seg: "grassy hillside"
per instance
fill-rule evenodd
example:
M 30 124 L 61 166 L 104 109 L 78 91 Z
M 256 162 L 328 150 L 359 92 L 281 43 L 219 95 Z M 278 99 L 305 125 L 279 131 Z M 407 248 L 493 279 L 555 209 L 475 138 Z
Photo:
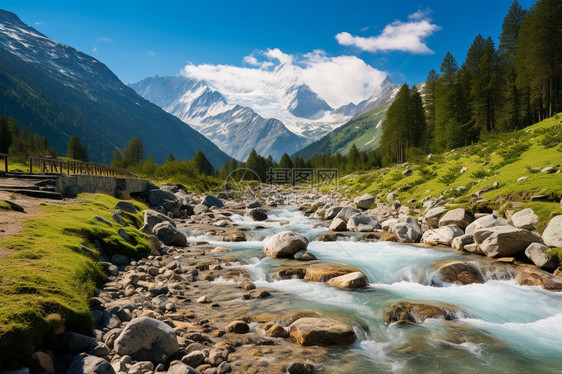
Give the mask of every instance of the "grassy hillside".
M 388 192 L 396 191 L 396 197 L 404 204 L 413 207 L 421 208 L 421 201 L 427 196 L 447 198 L 451 203 L 465 206 L 476 211 L 497 210 L 501 213 L 511 209 L 519 210 L 527 206 L 532 207 L 539 216 L 541 222 L 537 228 L 541 231 L 553 212 L 562 213 L 560 202 L 562 195 L 562 176 L 559 165 L 554 173 L 541 172 L 545 167 L 558 165 L 562 162 L 562 126 L 559 122 L 562 118 L 562 113 L 556 116 L 519 131 L 495 135 L 482 142 L 445 153 L 421 159 L 416 162 L 398 165 L 360 174 L 352 174 L 339 181 L 344 194 L 354 196 L 367 192 L 377 196 L 385 202 Z M 497 182 L 497 187 L 481 194 L 478 199 L 471 196 L 477 192 L 492 186 Z M 532 196 L 545 195 L 542 201 L 531 201 Z M 407 170 L 413 171 L 408 176 L 403 173 Z M 526 178 L 518 182 L 521 177 Z
M 54 205 L 42 202 L 41 213 L 26 221 L 24 230 L 15 236 L 0 240 L 0 247 L 9 250 L 8 255 L 0 260 L 0 367 L 23 358 L 32 353 L 39 342 L 48 344 L 56 339 L 53 331 L 62 325 L 71 330 L 86 333 L 91 331 L 93 322 L 89 308 L 89 301 L 102 274 L 102 263 L 97 261 L 98 256 L 118 253 L 137 258 L 147 254 L 149 250 L 143 234 L 137 229 L 143 223 L 141 214 L 122 217 L 132 225 L 123 227 L 130 237 L 130 244 L 116 233 L 121 226 L 114 222 L 112 227 L 94 219 L 94 214 L 109 219 L 118 200 L 106 195 L 80 195 L 81 203 Z M 93 249 L 93 253 L 81 248 L 82 244 Z M 138 209 L 146 209 L 144 205 L 134 202 Z M 101 249 L 97 250 L 94 241 L 100 242 Z
M 332 154 L 338 153 L 347 154 L 352 144 L 356 145 L 360 151 L 364 151 L 374 149 L 378 147 L 382 132 L 383 122 L 390 103 L 378 107 L 352 120 L 299 151 L 294 154 L 305 159 L 309 158 L 315 154 L 322 154 L 328 151 Z

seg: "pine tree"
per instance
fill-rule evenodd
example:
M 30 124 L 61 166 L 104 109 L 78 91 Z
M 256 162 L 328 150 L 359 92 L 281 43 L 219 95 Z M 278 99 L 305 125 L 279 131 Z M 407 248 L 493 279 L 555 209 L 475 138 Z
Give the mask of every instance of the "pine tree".
M 125 167 L 132 165 L 136 165 L 143 161 L 144 157 L 144 147 L 142 142 L 139 138 L 135 137 L 129 142 L 129 144 L 123 152 L 123 162 Z
M 73 134 L 70 138 L 67 144 L 67 157 L 77 160 L 82 161 L 88 161 L 87 151 L 85 147 L 81 144 L 80 140 L 76 134 Z M 33 141 L 30 142 L 33 144 Z
M 8 151 L 12 142 L 12 133 L 10 130 L 9 122 L 7 117 L 5 116 L 0 116 L 0 153 L 8 153 Z
M 424 107 L 422 98 L 416 86 L 412 86 L 410 93 L 410 109 L 411 117 L 409 127 L 409 137 L 410 143 L 413 147 L 420 148 L 424 147 L 424 136 L 427 130 L 427 125 L 425 115 Z
M 195 154 L 193 158 L 193 164 L 194 164 L 197 171 L 201 174 L 207 175 L 211 175 L 214 171 L 212 164 L 210 163 L 204 154 L 201 150 L 198 150 Z
M 116 149 L 113 154 L 112 157 L 112 159 L 111 166 L 118 167 L 123 167 L 123 163 L 121 151 L 118 149 Z
M 170 154 L 167 158 L 165 162 L 168 163 L 168 162 L 172 162 L 176 161 L 176 160 L 173 154 L 171 152 Z
M 440 71 L 441 75 L 436 85 L 435 104 L 435 130 L 434 151 L 441 151 L 456 146 L 460 132 L 458 124 L 456 120 L 460 115 L 456 112 L 461 109 L 459 103 L 459 97 L 462 93 L 457 79 L 458 67 L 456 60 L 450 52 L 447 52 L 440 67 Z
M 228 163 L 225 161 L 221 167 L 218 173 L 218 177 L 223 180 L 226 179 L 229 173 L 228 170 Z
M 279 168 L 291 169 L 293 168 L 293 164 L 291 159 L 289 155 L 286 153 L 284 153 L 281 158 L 278 167 L 279 165 Z
M 427 121 L 427 125 L 426 130 L 424 134 L 424 149 L 429 152 L 435 136 L 435 99 L 436 89 L 437 83 L 439 76 L 433 68 L 428 74 L 423 91 L 424 95 L 424 107 Z

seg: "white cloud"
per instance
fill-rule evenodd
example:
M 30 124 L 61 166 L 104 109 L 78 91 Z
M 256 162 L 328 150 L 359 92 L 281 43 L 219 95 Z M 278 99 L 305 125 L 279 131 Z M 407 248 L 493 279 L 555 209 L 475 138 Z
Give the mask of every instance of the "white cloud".
M 97 47 L 93 47 L 92 51 L 94 52 L 94 53 L 98 51 Z
M 109 43 L 113 42 L 113 38 L 107 37 L 98 37 L 96 40 L 96 42 L 104 42 Z
M 42 25 L 45 23 L 41 21 L 37 21 L 36 23 L 35 21 L 35 25 Z
M 264 116 L 276 117 L 282 99 L 287 89 L 293 85 L 306 84 L 331 106 L 335 108 L 352 102 L 357 103 L 368 98 L 375 93 L 387 74 L 374 68 L 355 56 L 328 56 L 324 51 L 318 50 L 302 55 L 289 55 L 276 48 L 263 51 L 256 51 L 244 58 L 242 62 L 252 67 L 241 67 L 232 65 L 188 64 L 181 73 L 189 77 L 203 80 L 224 94 L 230 102 L 251 106 Z
M 383 29 L 382 33 L 376 36 L 366 37 L 354 36 L 347 32 L 341 32 L 336 35 L 336 39 L 340 45 L 354 46 L 364 51 L 372 52 L 387 51 L 400 51 L 421 54 L 431 54 L 434 52 L 425 44 L 425 39 L 441 28 L 433 23 L 428 17 L 430 10 L 425 10 L 419 10 L 409 16 L 410 21 L 406 22 L 396 21 L 388 25 Z

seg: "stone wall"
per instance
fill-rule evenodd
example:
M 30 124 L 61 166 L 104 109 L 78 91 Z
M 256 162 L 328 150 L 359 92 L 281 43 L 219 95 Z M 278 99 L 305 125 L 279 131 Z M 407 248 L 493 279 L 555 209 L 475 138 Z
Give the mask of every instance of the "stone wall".
M 130 193 L 136 193 L 146 191 L 147 187 L 148 181 L 143 179 L 129 178 L 120 178 L 104 176 L 80 175 L 61 175 L 57 180 L 57 191 L 66 196 L 76 195 L 78 193 L 103 193 L 115 196 L 122 191 L 126 191 Z

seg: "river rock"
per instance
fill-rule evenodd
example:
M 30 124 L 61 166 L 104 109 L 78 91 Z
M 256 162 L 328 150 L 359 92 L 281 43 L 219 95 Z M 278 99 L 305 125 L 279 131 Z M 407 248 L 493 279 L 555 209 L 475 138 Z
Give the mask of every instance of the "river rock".
M 475 266 L 462 261 L 446 261 L 437 267 L 435 273 L 431 279 L 431 284 L 435 286 L 441 286 L 445 283 L 454 284 L 463 284 L 463 285 L 475 283 L 485 283 L 480 272 Z
M 115 371 L 109 362 L 99 357 L 93 356 L 83 353 L 81 353 L 73 359 L 66 373 L 69 374 L 115 374 Z
M 481 251 L 488 257 L 508 257 L 523 251 L 532 243 L 540 243 L 542 239 L 530 231 L 509 226 L 497 226 L 478 230 L 474 234 L 474 239 Z
M 153 231 L 160 241 L 162 241 L 165 245 L 169 245 L 181 247 L 186 247 L 188 243 L 185 234 L 177 231 L 176 227 L 168 222 L 161 222 L 153 227 Z
M 266 211 L 260 208 L 256 208 L 251 210 L 250 210 L 248 214 L 254 221 L 263 221 L 267 220 L 268 216 Z
M 328 281 L 328 285 L 334 287 L 345 289 L 349 289 L 362 288 L 367 287 L 369 283 L 367 277 L 363 273 L 359 272 L 355 272 L 339 276 L 333 278 Z
M 453 239 L 460 236 L 464 235 L 464 232 L 460 228 L 453 224 L 444 226 L 424 232 L 421 241 L 423 243 L 434 245 L 442 245 L 451 246 Z
M 562 247 L 562 215 L 558 215 L 551 219 L 548 225 L 543 233 L 543 238 L 544 242 L 547 246 L 554 247 Z
M 324 219 L 329 220 L 334 219 L 337 215 L 343 208 L 344 207 L 338 206 L 337 207 L 333 207 L 326 210 L 325 212 Z
M 472 216 L 462 208 L 458 208 L 456 209 L 450 210 L 443 215 L 439 221 L 439 227 L 441 227 L 449 225 L 454 224 L 463 230 L 474 220 Z
M 197 204 L 193 209 L 193 211 L 194 215 L 198 215 L 208 211 L 210 210 L 208 206 L 203 204 Z
M 130 321 L 119 337 L 115 340 L 114 345 L 116 352 L 122 356 L 127 355 L 138 361 L 150 361 L 156 364 L 164 361 L 178 350 L 179 347 L 176 334 L 172 328 L 163 322 L 147 317 L 140 317 Z
M 422 235 L 422 231 L 416 219 L 412 217 L 408 217 L 405 222 L 400 222 L 396 224 L 392 227 L 392 232 L 397 235 L 399 241 L 403 243 L 414 243 L 418 241 Z
M 127 201 L 120 201 L 115 205 L 114 210 L 121 210 L 128 213 L 134 214 L 138 213 L 137 209 L 136 208 L 131 202 Z
M 558 259 L 556 257 L 550 258 L 547 253 L 548 247 L 540 243 L 531 243 L 525 251 L 525 254 L 536 266 L 550 270 L 553 270 L 557 268 L 559 263 Z
M 146 210 L 142 213 L 144 213 L 144 226 L 145 224 L 151 233 L 154 227 L 154 226 L 160 223 L 165 222 L 169 222 L 172 226 L 176 226 L 175 222 L 170 218 L 163 214 L 157 212 L 153 210 Z
M 315 263 L 306 267 L 306 270 L 304 278 L 305 280 L 319 282 L 325 282 L 333 278 L 343 275 L 356 272 L 360 272 L 360 270 L 353 266 L 345 264 L 339 263 Z
M 342 219 L 337 217 L 333 219 L 329 227 L 330 230 L 333 231 L 346 231 L 347 229 L 347 222 Z
M 534 230 L 536 225 L 538 222 L 538 217 L 531 208 L 527 208 L 520 211 L 514 213 L 511 217 L 512 222 L 515 227 L 528 230 Z
M 265 244 L 264 249 L 264 253 L 266 256 L 278 258 L 292 258 L 299 250 L 308 248 L 308 239 L 302 235 L 289 231 L 283 231 L 272 236 Z
M 453 320 L 458 318 L 461 313 L 459 308 L 454 305 L 442 303 L 437 304 L 408 302 L 400 302 L 391 306 L 387 312 L 386 322 L 389 324 L 392 323 L 399 323 L 418 324 L 422 323 L 429 318 L 439 318 L 447 320 Z
M 336 241 L 340 238 L 344 238 L 345 236 L 344 234 L 338 233 L 326 233 L 321 235 L 315 240 L 322 242 L 331 242 Z
M 226 327 L 226 331 L 229 332 L 239 334 L 245 334 L 249 332 L 250 330 L 249 326 L 246 322 L 242 321 L 231 321 Z
M 354 204 L 355 204 L 357 208 L 366 210 L 371 208 L 371 207 L 375 202 L 375 198 L 371 195 L 367 193 L 363 194 L 363 195 L 359 196 L 354 199 Z
M 205 359 L 205 354 L 201 351 L 196 350 L 191 352 L 186 355 L 181 359 L 182 363 L 192 367 L 197 367 L 203 363 Z
M 517 270 L 516 280 L 522 285 L 533 286 L 539 286 L 547 290 L 560 292 L 562 289 L 562 279 L 547 272 L 539 269 L 527 268 L 522 267 L 518 267 Z
M 211 207 L 215 207 L 222 208 L 224 205 L 223 201 L 218 198 L 211 195 L 206 195 L 202 202 L 202 204 L 203 204 L 210 208 Z
M 305 250 L 299 250 L 296 254 L 295 252 L 294 258 L 295 260 L 304 261 L 310 261 L 315 260 L 317 259 L 315 255 L 312 253 Z
M 431 228 L 437 228 L 439 225 L 439 221 L 440 219 L 447 210 L 443 207 L 434 207 L 436 208 L 431 208 L 427 210 L 423 217 L 422 224 L 424 224 Z
M 266 334 L 267 336 L 272 337 L 287 338 L 289 335 L 287 329 L 280 324 L 278 323 L 274 323 L 268 330 L 267 328 Z
M 312 318 L 301 318 L 292 323 L 289 327 L 289 334 L 299 344 L 303 346 L 344 346 L 352 344 L 356 340 L 356 336 L 352 327 L 328 318 Z
M 361 212 L 360 210 L 350 207 L 345 207 L 340 210 L 340 211 L 336 216 L 336 218 L 338 218 L 346 222 L 347 223 L 350 217 L 356 214 Z
M 177 202 L 177 197 L 171 192 L 166 190 L 160 189 L 155 189 L 144 192 L 143 195 L 147 202 L 151 206 L 162 206 L 165 202 L 169 201 L 173 202 Z
M 69 351 L 75 353 L 85 352 L 85 353 L 97 356 L 104 356 L 110 353 L 110 351 L 106 344 L 97 340 L 96 338 L 73 332 L 70 332 L 68 338 L 68 340 L 66 344 Z
M 347 223 L 347 230 L 351 231 L 364 232 L 370 232 L 376 229 L 380 228 L 379 221 L 378 223 L 378 218 L 374 215 L 360 213 L 354 215 L 350 217 Z
M 167 374 L 200 374 L 200 372 L 185 364 L 179 361 L 175 361 L 177 362 L 173 362 L 173 365 L 171 365 L 167 372 Z
M 465 234 L 465 235 L 455 237 L 452 241 L 451 243 L 451 247 L 457 250 L 464 250 L 465 246 L 469 245 L 474 243 L 474 240 L 473 235 L 469 234 Z
M 475 231 L 485 228 L 499 226 L 504 226 L 508 225 L 508 221 L 504 218 L 491 214 L 484 216 L 477 219 L 468 225 L 465 230 L 465 234 L 474 234 Z

